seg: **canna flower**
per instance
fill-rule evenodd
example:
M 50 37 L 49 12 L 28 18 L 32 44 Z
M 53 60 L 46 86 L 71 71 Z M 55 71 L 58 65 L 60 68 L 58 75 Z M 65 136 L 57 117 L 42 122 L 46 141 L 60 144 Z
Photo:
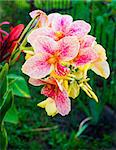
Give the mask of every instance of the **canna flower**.
M 0 28 L 0 41 L 1 42 L 0 45 L 0 62 L 4 61 L 5 60 L 9 60 L 10 57 L 15 47 L 18 43 L 18 40 L 24 28 L 24 26 L 25 25 L 22 24 L 18 25 L 12 28 L 10 33 L 8 33 L 5 31 L 4 31 Z M 7 22 L 4 22 L 0 24 L 0 27 L 3 26 L 1 25 L 7 24 L 11 24 Z
M 64 66 L 60 63 L 63 61 L 69 61 L 75 58 L 78 53 L 80 45 L 79 44 L 78 40 L 74 35 L 73 37 L 69 36 L 63 38 L 57 42 L 50 38 L 51 37 L 43 36 L 38 36 L 38 34 L 30 34 L 28 37 L 28 41 L 32 46 L 34 49 L 34 56 L 33 56 L 28 59 L 27 60 L 22 67 L 22 71 L 26 74 L 32 78 L 38 79 L 43 78 L 50 74 L 53 70 L 59 75 L 64 75 L 68 74 L 70 70 L 65 66 Z
M 99 44 L 95 43 L 94 48 L 96 51 L 98 55 L 98 56 L 97 60 L 92 63 L 91 65 L 91 69 L 97 74 L 105 78 L 108 78 L 110 74 L 110 70 L 108 62 L 106 61 L 107 59 L 105 49 Z
M 30 33 L 35 35 L 35 33 L 39 35 L 46 36 L 48 36 L 52 38 L 57 41 L 66 36 L 78 36 L 76 37 L 80 38 L 86 35 L 90 32 L 91 26 L 86 22 L 82 20 L 74 21 L 73 23 L 73 18 L 69 15 L 62 15 L 58 13 L 53 13 L 49 15 L 48 15 L 46 19 L 46 21 L 44 21 L 44 25 L 40 26 L 41 27 L 34 30 L 33 29 L 32 33 Z M 41 10 L 37 10 L 30 13 L 32 18 L 33 17 L 37 16 L 40 11 Z M 46 17 L 42 17 L 41 20 L 45 20 L 44 18 Z
M 73 21 L 73 18 L 69 15 L 62 15 L 58 13 L 53 13 L 47 16 L 45 13 L 39 10 L 36 10 L 30 13 L 31 18 L 36 18 L 36 24 L 27 37 L 27 41 L 29 42 L 32 47 L 27 48 L 25 57 L 26 61 L 23 65 L 22 68 L 23 73 L 27 74 L 30 78 L 29 83 L 35 86 L 43 85 L 44 86 L 40 92 L 49 98 L 37 104 L 38 107 L 44 108 L 49 116 L 54 116 L 59 113 L 63 116 L 67 115 L 71 109 L 71 104 L 69 97 L 75 99 L 79 94 L 81 89 L 91 98 L 98 102 L 98 98 L 88 83 L 89 79 L 87 74 L 88 70 L 92 70 L 99 75 L 105 78 L 109 77 L 110 71 L 109 66 L 106 60 L 107 60 L 105 49 L 100 45 L 95 42 L 96 38 L 88 34 L 91 28 L 89 24 L 83 20 Z
M 56 79 L 52 77 L 46 79 L 45 80 L 41 79 L 34 79 L 30 78 L 29 81 L 32 85 L 37 86 L 44 85 L 44 87 L 42 89 L 41 94 L 43 94 L 48 97 L 52 99 L 52 103 L 51 100 L 48 100 L 38 104 L 38 106 L 42 107 L 43 108 L 47 109 L 47 112 L 49 114 L 53 116 L 55 112 L 57 112 L 62 115 L 63 116 L 67 115 L 70 111 L 71 107 L 70 100 L 66 91 Z M 50 107 L 51 109 L 51 104 L 53 107 L 53 112 L 50 110 L 49 109 Z M 55 104 L 53 103 L 55 102 Z M 48 107 L 49 107 L 48 109 L 47 108 Z M 55 110 L 57 109 L 57 111 Z M 54 102 L 53 101 L 54 99 Z M 55 108 L 56 106 L 56 109 Z

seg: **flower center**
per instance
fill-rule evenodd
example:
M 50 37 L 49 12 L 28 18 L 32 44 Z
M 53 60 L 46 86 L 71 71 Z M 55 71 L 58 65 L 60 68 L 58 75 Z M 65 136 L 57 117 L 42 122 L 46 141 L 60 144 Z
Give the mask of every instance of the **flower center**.
M 63 32 L 61 31 L 57 31 L 56 33 L 55 31 L 56 40 L 59 40 L 65 36 Z
M 48 59 L 48 63 L 53 64 L 57 63 L 58 61 L 58 55 L 53 55 Z

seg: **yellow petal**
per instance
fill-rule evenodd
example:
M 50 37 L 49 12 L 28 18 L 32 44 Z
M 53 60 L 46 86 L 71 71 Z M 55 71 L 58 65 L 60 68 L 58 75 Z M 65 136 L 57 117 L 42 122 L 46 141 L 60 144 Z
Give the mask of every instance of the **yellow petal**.
M 51 101 L 45 106 L 45 110 L 46 110 L 48 116 L 54 116 L 58 113 L 57 110 L 56 105 L 54 100 L 52 101 Z
M 99 59 L 98 57 L 99 61 L 103 61 L 107 59 L 105 50 L 100 44 L 96 44 L 94 47 L 95 51 L 96 51 L 99 57 Z
M 47 98 L 47 99 L 37 104 L 37 106 L 42 107 L 40 108 L 45 108 L 46 111 L 48 116 L 53 116 L 57 114 L 58 113 L 55 102 L 52 98 Z
M 45 106 L 51 101 L 49 99 L 51 98 L 47 98 L 47 99 L 37 104 L 37 106 L 42 107 L 40 108 L 45 108 Z
M 90 68 L 91 64 L 89 63 L 87 64 L 86 64 L 83 66 L 79 67 L 79 70 L 82 71 L 83 75 L 83 78 L 86 78 L 87 76 L 87 72 Z
M 105 79 L 108 78 L 110 74 L 110 70 L 109 65 L 107 61 L 104 61 L 100 62 L 95 62 L 92 67 L 91 69 L 97 74 L 105 78 Z
M 80 88 L 76 81 L 72 81 L 74 82 L 70 83 L 69 87 L 68 92 L 69 97 L 72 97 L 74 99 L 79 95 L 80 89 Z
M 64 80 L 62 84 L 66 91 L 68 91 L 68 86 L 69 88 L 68 84 L 68 80 Z

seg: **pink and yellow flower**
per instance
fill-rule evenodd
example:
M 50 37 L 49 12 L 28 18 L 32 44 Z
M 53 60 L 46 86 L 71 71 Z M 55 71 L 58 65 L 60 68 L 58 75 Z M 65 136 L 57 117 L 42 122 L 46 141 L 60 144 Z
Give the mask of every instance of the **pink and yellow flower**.
M 54 69 L 57 74 L 62 75 L 66 75 L 68 72 L 69 74 L 69 68 L 66 67 L 61 64 L 62 61 L 69 61 L 73 59 L 77 56 L 79 49 L 80 46 L 77 38 L 74 35 L 73 37 L 69 36 L 63 38 L 57 42 L 50 38 L 45 36 L 37 36 L 39 35 L 35 34 L 36 35 L 30 34 L 28 38 L 29 43 L 31 44 L 34 49 L 34 51 L 35 55 L 30 58 L 26 61 L 22 67 L 22 71 L 26 74 L 32 78 L 38 79 L 43 78 L 50 74 L 53 69 Z
M 44 95 L 51 98 L 52 100 L 52 105 L 57 108 L 57 112 L 63 116 L 68 114 L 70 112 L 71 108 L 70 99 L 69 100 L 68 95 L 66 91 L 61 85 L 58 81 L 58 80 L 55 79 L 51 77 L 44 80 L 40 79 L 36 80 L 38 79 L 34 79 L 30 78 L 29 80 L 29 84 L 30 83 L 35 86 L 45 85 L 44 86 L 42 89 L 41 94 L 45 94 Z M 45 108 L 47 106 L 45 105 L 41 105 L 41 102 L 40 105 L 38 103 L 38 106 Z M 47 104 L 51 103 L 51 99 L 50 101 L 46 101 L 48 102 L 43 104 L 45 104 L 49 105 Z M 54 107 L 54 109 L 56 113 L 56 109 Z M 53 102 L 54 99 L 55 105 Z M 54 112 L 53 110 L 53 114 L 50 115 L 53 115 L 54 113 Z
M 30 13 L 30 15 L 33 18 L 37 17 L 37 23 L 34 29 L 29 33 L 27 37 L 27 41 L 29 42 L 32 47 L 32 51 L 27 51 L 26 60 L 22 67 L 22 71 L 30 77 L 29 83 L 35 86 L 45 85 L 42 89 L 41 93 L 48 97 L 47 99 L 39 103 L 38 106 L 44 108 L 49 116 L 53 116 L 58 113 L 64 116 L 68 114 L 71 110 L 71 106 L 69 97 L 75 99 L 79 94 L 81 89 L 91 98 L 98 102 L 98 98 L 90 86 L 87 82 L 89 79 L 87 74 L 88 70 L 92 70 L 99 75 L 105 78 L 109 77 L 110 71 L 109 66 L 106 60 L 107 59 L 105 49 L 95 41 L 96 38 L 88 34 L 91 28 L 91 26 L 86 22 L 82 20 L 73 21 L 73 18 L 69 15 L 62 15 L 58 13 L 53 13 L 47 16 L 45 13 L 39 10 L 36 10 Z

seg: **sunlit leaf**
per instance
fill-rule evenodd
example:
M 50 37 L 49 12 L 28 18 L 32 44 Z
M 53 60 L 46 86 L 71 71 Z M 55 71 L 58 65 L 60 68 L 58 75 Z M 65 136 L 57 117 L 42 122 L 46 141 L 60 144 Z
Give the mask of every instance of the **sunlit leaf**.
M 13 74 L 9 74 L 8 76 L 9 86 L 12 90 L 14 95 L 22 97 L 30 98 L 30 95 L 29 90 L 27 84 L 25 80 L 22 76 L 20 76 Z

